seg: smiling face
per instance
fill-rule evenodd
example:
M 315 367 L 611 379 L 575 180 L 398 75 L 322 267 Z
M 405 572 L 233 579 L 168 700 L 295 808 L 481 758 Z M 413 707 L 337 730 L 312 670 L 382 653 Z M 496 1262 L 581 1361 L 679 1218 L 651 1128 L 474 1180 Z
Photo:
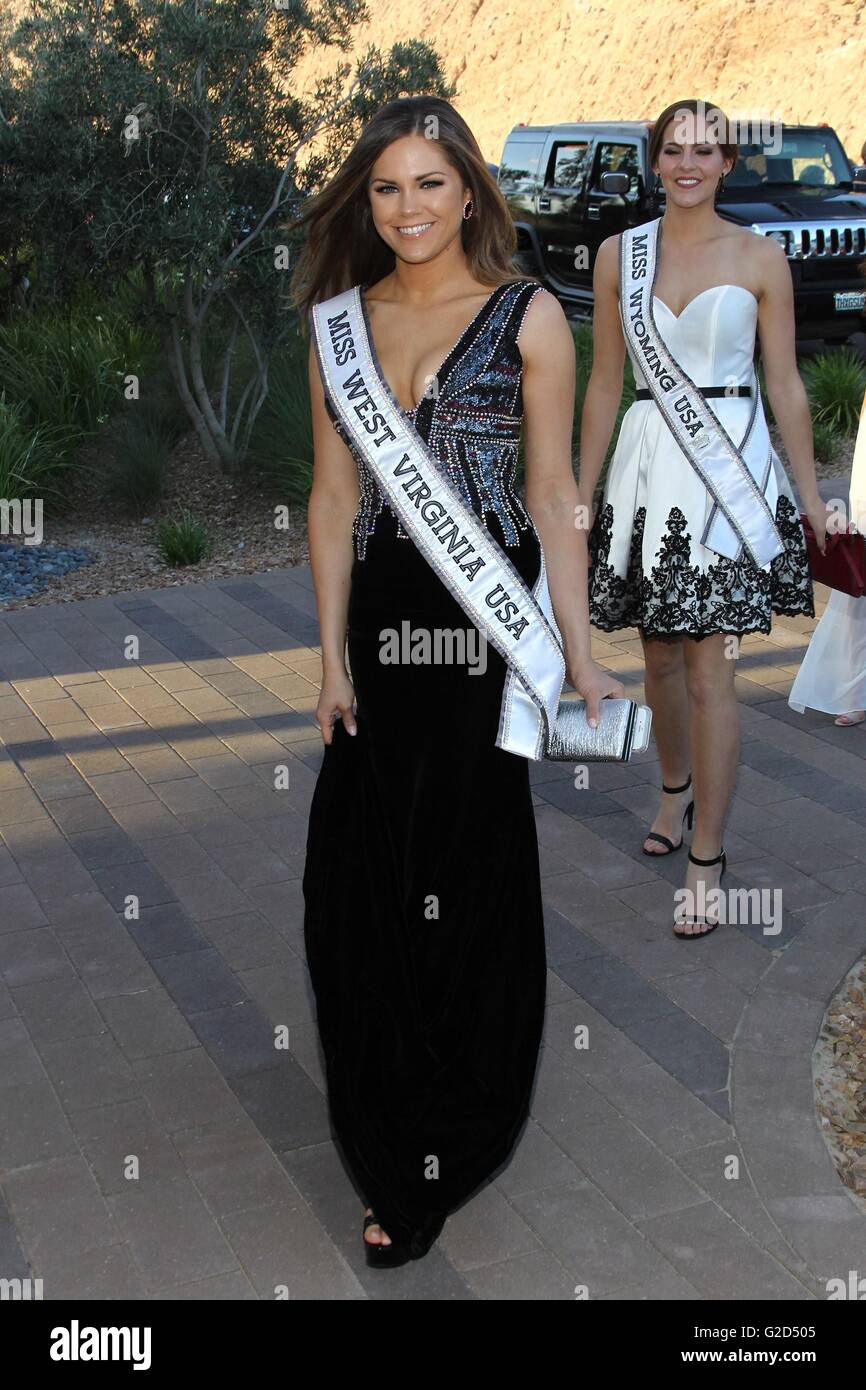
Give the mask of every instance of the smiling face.
M 668 201 L 683 207 L 690 207 L 706 201 L 712 202 L 721 177 L 733 167 L 733 160 L 725 155 L 719 142 L 718 130 L 713 121 L 708 121 L 701 115 L 688 112 L 682 117 L 672 117 L 667 123 L 656 163 L 652 167 L 661 178 Z
M 446 159 L 443 146 L 439 141 L 414 134 L 395 139 L 379 156 L 373 165 L 368 183 L 368 192 L 374 224 L 378 233 L 399 258 L 410 263 L 424 262 L 437 255 L 460 234 L 464 206 L 471 193 L 456 170 Z

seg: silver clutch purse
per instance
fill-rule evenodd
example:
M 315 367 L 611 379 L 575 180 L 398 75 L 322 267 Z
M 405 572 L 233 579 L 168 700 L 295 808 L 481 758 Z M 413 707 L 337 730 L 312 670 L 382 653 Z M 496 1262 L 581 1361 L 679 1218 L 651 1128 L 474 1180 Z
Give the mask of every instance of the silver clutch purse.
M 581 763 L 595 761 L 628 761 L 633 753 L 648 748 L 651 713 L 649 707 L 640 705 L 628 698 L 603 698 L 600 705 L 600 720 L 594 729 L 587 724 L 585 700 L 577 699 L 560 699 L 556 720 L 545 753 L 547 759 Z

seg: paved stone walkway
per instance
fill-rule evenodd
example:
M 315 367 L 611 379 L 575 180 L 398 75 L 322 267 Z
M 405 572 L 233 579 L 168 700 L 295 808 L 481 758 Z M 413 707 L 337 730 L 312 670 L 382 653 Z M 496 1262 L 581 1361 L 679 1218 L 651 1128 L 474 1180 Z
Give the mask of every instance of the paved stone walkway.
M 573 1298 L 580 1285 L 595 1299 L 823 1299 L 827 1278 L 866 1273 L 866 1211 L 839 1182 L 815 1118 L 810 1056 L 826 1002 L 866 946 L 866 728 L 836 729 L 828 716 L 793 714 L 785 697 L 814 623 L 779 619 L 771 636 L 746 639 L 737 675 L 744 730 L 742 761 L 726 839 L 731 887 L 783 889 L 782 932 L 728 925 L 697 944 L 670 935 L 673 892 L 685 870 L 685 855 L 649 860 L 640 851 L 661 778 L 653 750 L 626 766 L 597 766 L 581 792 L 556 765 L 533 767 L 549 941 L 548 1018 L 530 1120 L 511 1164 L 451 1219 L 427 1259 L 386 1275 L 366 1270 L 360 1239 L 361 1207 L 330 1141 L 311 995 L 303 956 L 301 883 L 307 812 L 322 748 L 312 719 L 320 668 L 311 577 L 307 569 L 6 613 L 0 630 L 0 1277 L 42 1277 L 45 1298 L 270 1299 L 282 1288 L 293 1298 Z M 596 641 L 596 653 L 641 697 L 641 644 L 634 630 Z M 139 638 L 140 660 L 124 659 L 128 637 Z M 289 789 L 274 788 L 278 765 L 289 767 Z M 274 1049 L 274 1028 L 286 1028 L 288 1047 Z

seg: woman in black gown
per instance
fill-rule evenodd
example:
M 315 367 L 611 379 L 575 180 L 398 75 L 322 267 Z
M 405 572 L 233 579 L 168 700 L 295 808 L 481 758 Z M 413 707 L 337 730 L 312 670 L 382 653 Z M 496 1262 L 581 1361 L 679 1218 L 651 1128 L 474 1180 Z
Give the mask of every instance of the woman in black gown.
M 542 1029 L 546 975 L 538 854 L 527 759 L 495 746 L 506 667 L 401 527 L 327 400 L 312 348 L 309 368 L 316 458 L 309 512 L 311 560 L 322 636 L 323 684 L 317 714 L 326 750 L 311 807 L 304 879 L 306 952 L 316 999 L 333 1133 L 368 1208 L 364 1240 L 370 1264 L 393 1264 L 425 1254 L 451 1212 L 505 1161 L 526 1118 Z M 391 102 L 371 121 L 337 175 L 303 215 L 310 234 L 292 286 L 301 309 L 360 284 L 365 324 L 384 386 L 530 588 L 539 574 L 542 540 L 550 590 L 570 678 L 596 716 L 601 697 L 622 694 L 622 685 L 590 660 L 585 537 L 570 457 L 574 376 L 573 339 L 558 302 L 513 265 L 514 232 L 507 208 L 470 131 L 448 102 L 419 96 Z M 384 635 L 462 631 L 467 639 L 466 660 L 390 663 L 382 658 Z M 512 488 L 525 406 L 528 513 Z

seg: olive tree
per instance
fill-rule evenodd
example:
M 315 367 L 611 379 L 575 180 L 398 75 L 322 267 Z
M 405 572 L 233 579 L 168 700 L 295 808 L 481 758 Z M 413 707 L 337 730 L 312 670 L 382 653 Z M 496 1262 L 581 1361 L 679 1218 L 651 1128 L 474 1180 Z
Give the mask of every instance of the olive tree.
M 336 167 L 365 122 L 382 103 L 408 93 L 450 96 L 435 51 L 416 39 L 393 46 L 387 54 L 370 45 L 351 63 L 353 28 L 370 17 L 361 0 L 36 0 L 30 0 L 25 14 L 9 31 L 0 70 L 0 253 L 25 246 L 37 264 L 35 290 L 38 301 L 65 300 L 85 280 L 104 289 L 124 280 L 135 288 L 141 313 L 157 326 L 172 378 L 208 459 L 227 472 L 237 470 L 245 456 L 253 423 L 267 393 L 269 361 L 294 325 L 284 291 L 296 248 L 277 230 Z M 306 93 L 296 91 L 295 69 L 312 44 L 335 50 L 334 67 Z

